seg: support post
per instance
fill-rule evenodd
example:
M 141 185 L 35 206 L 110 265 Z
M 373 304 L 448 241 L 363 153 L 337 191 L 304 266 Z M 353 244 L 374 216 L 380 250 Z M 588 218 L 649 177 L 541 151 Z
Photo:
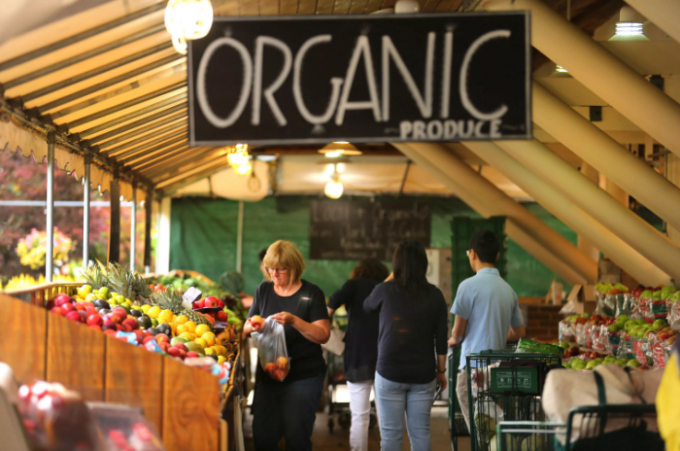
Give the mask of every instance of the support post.
M 494 167 L 524 190 L 549 211 L 574 230 L 585 235 L 599 246 L 608 257 L 612 259 L 615 263 L 638 280 L 648 285 L 668 284 L 672 278 L 656 266 L 627 243 L 613 233 L 562 193 L 543 180 L 521 162 L 514 158 L 504 150 L 507 141 L 502 141 L 503 148 L 491 142 L 465 142 L 464 145 L 486 161 L 491 162 Z
M 680 127 L 676 127 L 680 120 L 680 105 L 579 29 L 541 0 L 484 0 L 481 6 L 491 11 L 506 10 L 530 10 L 532 45 L 553 61 L 567 69 L 572 76 L 628 119 L 677 155 L 680 155 Z M 656 8 L 656 2 L 646 1 L 651 4 Z M 677 22 L 677 17 L 668 18 Z
M 244 214 L 244 201 L 239 201 L 238 219 L 237 228 L 236 266 L 236 271 L 242 274 L 242 264 L 243 242 L 243 236 Z
M 152 212 L 153 192 L 150 188 L 147 192 L 145 202 L 145 227 L 144 250 L 144 257 L 143 262 L 145 270 L 145 274 L 149 274 L 150 270 L 151 262 L 151 234 Z
M 533 184 L 534 188 L 544 185 L 546 189 L 539 189 L 531 196 L 538 200 L 539 195 L 547 196 L 547 187 L 554 191 L 565 201 L 558 201 L 563 205 L 556 205 L 559 197 L 553 196 L 554 201 L 544 205 L 547 208 L 557 209 L 572 203 L 582 214 L 568 216 L 564 219 L 572 220 L 576 229 L 587 228 L 583 233 L 590 236 L 604 252 L 631 275 L 637 276 L 633 270 L 637 266 L 640 281 L 654 279 L 642 277 L 639 268 L 644 268 L 647 260 L 664 272 L 680 281 L 680 248 L 636 214 L 582 175 L 568 163 L 536 139 L 529 141 L 500 141 L 492 143 L 464 143 L 465 146 L 515 180 L 518 185 L 529 186 L 529 177 L 537 181 Z M 615 242 L 609 238 L 612 233 L 623 243 L 614 248 L 604 246 Z M 622 252 L 635 249 L 635 256 L 632 252 L 628 257 L 624 257 Z M 595 232 L 599 234 L 599 239 L 594 236 Z M 615 257 L 619 252 L 620 258 Z
M 592 259 L 597 262 L 599 261 L 600 252 L 594 243 L 582 234 L 578 234 L 577 239 L 577 247 Z M 599 184 L 599 179 L 600 175 L 598 171 L 587 163 L 582 161 L 580 172 L 587 178 L 597 185 Z
M 55 148 L 56 136 L 54 131 L 49 131 L 47 135 L 48 151 L 47 155 L 46 206 L 46 253 L 45 257 L 46 261 L 45 274 L 45 278 L 47 282 L 53 281 L 54 265 L 54 174 Z
M 680 189 L 649 167 L 640 159 L 633 155 L 610 137 L 539 84 L 533 83 L 533 101 L 534 121 L 548 133 L 566 146 L 573 152 L 642 203 L 660 217 L 676 228 L 680 228 L 680 207 Z
M 132 189 L 131 218 L 130 250 L 130 269 L 133 273 L 135 270 L 136 244 L 136 210 L 137 202 L 136 198 L 137 192 L 136 184 L 133 182 Z
M 87 268 L 89 264 L 89 244 L 90 232 L 89 228 L 90 222 L 90 178 L 92 155 L 87 154 L 84 160 L 85 170 L 83 180 L 83 262 L 82 264 L 83 268 Z
M 507 216 L 506 234 L 514 240 L 537 259 L 569 284 L 578 284 L 582 285 L 594 282 L 596 278 L 597 270 L 595 263 L 591 261 L 592 268 L 588 268 L 589 273 L 587 277 L 583 275 L 583 269 L 576 268 L 565 259 L 561 253 L 549 248 L 537 240 L 535 230 L 524 230 L 524 226 L 517 222 L 514 217 Z M 430 161 L 425 154 L 413 148 L 411 143 L 393 143 L 392 145 L 442 183 L 468 205 L 484 217 L 500 215 L 507 215 L 498 202 L 485 196 L 483 192 L 461 181 L 453 172 L 445 171 L 443 167 Z M 478 182 L 482 184 L 490 184 L 469 167 L 472 173 L 481 178 Z M 556 232 L 552 231 L 557 236 L 556 241 L 567 241 Z M 539 227 L 550 228 L 535 217 L 540 223 Z M 512 202 L 505 194 L 500 193 Z M 526 214 L 533 216 L 527 210 Z M 456 159 L 454 155 L 450 157 Z M 570 245 L 575 250 L 574 246 Z
M 118 171 L 115 170 L 111 181 L 109 193 L 110 195 L 110 225 L 109 248 L 107 261 L 118 263 L 120 260 L 120 199 L 119 178 Z
M 155 272 L 158 274 L 166 274 L 169 272 L 170 262 L 170 251 L 171 205 L 172 198 L 168 197 L 163 197 L 160 202 L 159 215 L 159 219 L 157 227 L 158 231 L 156 253 L 156 268 Z

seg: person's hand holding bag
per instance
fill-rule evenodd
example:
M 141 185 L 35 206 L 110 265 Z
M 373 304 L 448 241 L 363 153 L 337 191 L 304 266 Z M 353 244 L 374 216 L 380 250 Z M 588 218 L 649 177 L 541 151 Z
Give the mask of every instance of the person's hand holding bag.
M 251 324 L 254 330 L 252 337 L 258 349 L 259 358 L 261 367 L 269 376 L 278 381 L 283 381 L 289 373 L 290 365 L 285 338 L 285 333 L 283 325 L 279 324 L 273 315 L 265 320 L 262 325 L 253 325 L 253 322 L 257 322 L 255 316 L 251 318 Z

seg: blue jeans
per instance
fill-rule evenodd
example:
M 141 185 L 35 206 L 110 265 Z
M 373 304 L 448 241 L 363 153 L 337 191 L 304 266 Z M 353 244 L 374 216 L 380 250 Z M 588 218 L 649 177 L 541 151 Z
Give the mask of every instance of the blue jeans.
M 381 443 L 381 451 L 401 451 L 404 428 L 404 414 L 406 414 L 407 427 L 412 451 L 431 451 L 430 416 L 436 388 L 436 380 L 423 384 L 410 384 L 393 382 L 386 379 L 376 372 L 375 381 L 376 400 L 380 417 Z
M 325 375 L 287 383 L 261 383 L 256 387 L 253 408 L 253 438 L 256 451 L 277 451 L 281 437 L 285 437 L 286 451 L 312 451 L 311 437 L 322 392 Z

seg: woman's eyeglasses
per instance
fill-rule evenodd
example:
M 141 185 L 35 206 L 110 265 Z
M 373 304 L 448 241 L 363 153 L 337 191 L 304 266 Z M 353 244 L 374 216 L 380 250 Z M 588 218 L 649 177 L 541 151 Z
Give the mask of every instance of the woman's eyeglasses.
M 285 274 L 288 272 L 288 268 L 272 268 L 266 267 L 267 271 L 271 273 L 273 273 L 275 272 L 279 274 Z

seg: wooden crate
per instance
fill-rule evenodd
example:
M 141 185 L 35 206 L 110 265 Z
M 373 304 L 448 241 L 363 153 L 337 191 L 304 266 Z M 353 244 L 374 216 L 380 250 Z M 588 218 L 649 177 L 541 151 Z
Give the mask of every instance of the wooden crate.
M 189 367 L 178 361 L 107 336 L 86 326 L 47 312 L 41 308 L 0 293 L 0 330 L 21 330 L 19 334 L 8 334 L 19 339 L 0 339 L 0 359 L 11 366 L 20 382 L 29 383 L 37 379 L 61 383 L 68 388 L 78 391 L 86 400 L 118 403 L 142 407 L 145 415 L 158 429 L 168 451 L 215 451 L 219 449 L 220 386 L 216 377 L 200 369 Z M 41 291 L 39 298 L 46 292 L 56 295 L 60 290 Z

